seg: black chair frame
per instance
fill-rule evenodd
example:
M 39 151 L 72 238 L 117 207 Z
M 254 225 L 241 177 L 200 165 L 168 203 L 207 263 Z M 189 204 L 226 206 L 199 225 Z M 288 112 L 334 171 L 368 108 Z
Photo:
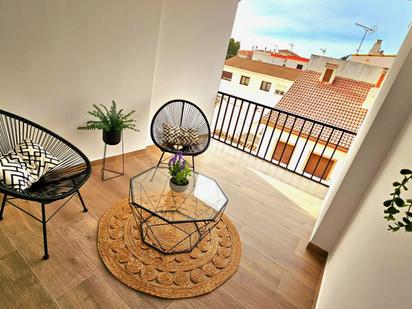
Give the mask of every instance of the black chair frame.
M 151 124 L 150 132 L 152 140 L 157 147 L 162 151 L 162 153 L 157 165 L 164 164 L 169 158 L 164 158 L 165 153 L 177 154 L 180 150 L 184 156 L 192 156 L 191 168 L 195 170 L 194 158 L 206 151 L 210 143 L 210 134 L 211 136 L 210 126 L 204 113 L 198 106 L 191 102 L 181 99 L 176 99 L 168 102 L 161 106 L 158 111 L 154 115 Z M 180 149 L 177 149 L 163 143 L 163 123 L 168 123 L 179 127 L 190 128 L 197 128 L 199 135 L 199 145 Z
M 55 168 L 48 172 L 37 182 L 27 189 L 22 191 L 17 191 L 0 183 L 0 191 L 3 195 L 0 211 L 0 219 L 2 221 L 6 202 L 38 221 L 42 224 L 43 234 L 44 254 L 43 259 L 49 259 L 46 223 L 67 204 L 76 193 L 79 198 L 84 212 L 88 211 L 79 190 L 82 185 L 87 181 L 91 174 L 91 165 L 89 159 L 75 146 L 63 138 L 51 131 L 27 119 L 0 109 L 0 154 L 3 155 L 13 150 L 14 147 L 25 139 L 28 138 L 42 146 L 50 153 L 59 159 L 60 163 Z M 15 203 L 15 199 L 29 200 L 27 201 L 38 202 L 41 206 L 41 218 L 34 215 Z M 53 202 L 67 198 L 48 218 L 45 210 L 47 205 Z

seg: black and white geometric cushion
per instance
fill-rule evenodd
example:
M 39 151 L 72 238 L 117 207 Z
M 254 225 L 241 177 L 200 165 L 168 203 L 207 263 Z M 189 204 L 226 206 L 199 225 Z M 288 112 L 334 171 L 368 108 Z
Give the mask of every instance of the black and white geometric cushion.
M 9 187 L 17 191 L 21 191 L 30 187 L 37 179 L 37 177 L 34 165 L 30 165 L 24 161 L 21 157 L 13 152 L 9 152 L 9 153 L 1 157 L 0 158 L 0 182 Z
M 199 144 L 198 130 L 195 128 L 180 128 L 181 132 L 180 141 L 182 146 L 194 146 Z
M 32 166 L 34 165 L 36 169 L 37 180 L 60 163 L 58 159 L 53 156 L 46 150 L 41 146 L 35 143 L 29 139 L 25 139 L 24 141 L 17 145 L 14 149 L 17 155 L 18 154 L 28 165 Z
M 180 135 L 180 132 L 179 127 L 177 127 L 167 123 L 163 123 L 163 143 L 167 144 L 168 145 L 175 145 Z
M 187 147 L 188 146 L 194 146 L 199 144 L 198 131 L 196 128 L 183 128 L 166 123 L 163 123 L 163 141 L 165 144 L 174 146 L 174 145 Z

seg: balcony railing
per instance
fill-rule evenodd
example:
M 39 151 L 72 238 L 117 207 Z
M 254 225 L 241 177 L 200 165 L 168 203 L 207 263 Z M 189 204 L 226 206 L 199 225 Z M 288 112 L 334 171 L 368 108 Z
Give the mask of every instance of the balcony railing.
M 242 151 L 276 165 L 326 186 L 328 186 L 339 171 L 348 150 L 357 133 L 351 131 L 294 114 L 275 108 L 270 107 L 225 93 L 218 92 L 212 123 L 213 132 L 211 137 L 217 140 Z

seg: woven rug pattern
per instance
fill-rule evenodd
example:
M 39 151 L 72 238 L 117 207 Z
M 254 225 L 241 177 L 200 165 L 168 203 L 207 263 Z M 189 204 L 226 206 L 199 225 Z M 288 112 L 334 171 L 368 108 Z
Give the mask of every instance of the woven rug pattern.
M 239 266 L 241 253 L 241 245 L 238 233 L 232 222 L 224 215 L 215 228 L 189 253 L 163 254 L 144 243 L 141 239 L 141 235 L 127 200 L 123 200 L 118 202 L 103 215 L 99 223 L 97 244 L 99 253 L 108 270 L 119 280 L 133 289 L 164 298 L 180 298 L 191 297 L 208 293 L 220 286 L 236 272 Z

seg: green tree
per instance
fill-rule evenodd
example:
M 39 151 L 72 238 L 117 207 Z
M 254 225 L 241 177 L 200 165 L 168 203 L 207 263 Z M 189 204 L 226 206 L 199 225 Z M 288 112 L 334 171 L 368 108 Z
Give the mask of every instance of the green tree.
M 229 42 L 228 48 L 226 56 L 226 59 L 228 59 L 237 55 L 240 48 L 240 42 L 235 40 L 236 39 L 231 38 Z

